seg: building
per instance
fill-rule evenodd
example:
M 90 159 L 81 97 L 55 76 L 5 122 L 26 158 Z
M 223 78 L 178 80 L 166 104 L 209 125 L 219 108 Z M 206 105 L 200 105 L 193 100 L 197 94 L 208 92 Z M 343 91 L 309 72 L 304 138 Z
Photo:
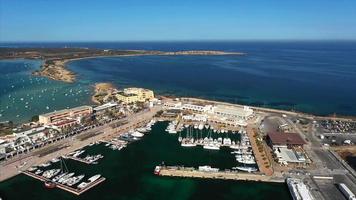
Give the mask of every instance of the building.
M 254 112 L 253 111 L 250 107 L 246 106 L 242 107 L 244 108 L 233 106 L 218 105 L 211 108 L 214 114 L 220 116 L 228 118 L 240 119 L 247 120 L 251 117 L 252 117 Z
M 97 114 L 103 113 L 104 112 L 108 110 L 110 110 L 117 107 L 118 105 L 118 104 L 114 102 L 110 102 L 96 107 L 94 109 L 93 107 L 93 112 Z
M 45 125 L 57 124 L 57 123 L 71 119 L 77 119 L 82 117 L 87 116 L 93 113 L 93 108 L 90 106 L 79 106 L 81 107 L 70 108 L 72 109 L 67 109 L 56 111 L 53 112 L 40 115 L 39 116 L 39 122 Z
M 149 101 L 153 99 L 154 99 L 154 94 L 152 90 L 145 89 L 143 88 L 127 88 L 120 92 L 119 91 L 116 95 L 116 98 L 126 104 L 138 102 L 142 102 Z
M 282 147 L 280 148 L 295 147 L 303 147 L 304 143 L 305 145 L 306 143 L 302 137 L 297 133 L 289 133 L 275 132 L 271 132 L 267 134 L 267 138 L 266 139 L 268 144 L 273 148 L 277 148 Z

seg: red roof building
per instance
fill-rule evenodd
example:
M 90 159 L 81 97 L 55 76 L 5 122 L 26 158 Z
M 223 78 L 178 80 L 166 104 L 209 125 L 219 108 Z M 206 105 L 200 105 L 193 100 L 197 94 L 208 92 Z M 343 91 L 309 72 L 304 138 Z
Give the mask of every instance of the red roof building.
M 267 141 L 272 147 L 275 146 L 302 146 L 306 143 L 302 137 L 297 133 L 291 133 L 275 132 L 271 132 L 267 134 Z

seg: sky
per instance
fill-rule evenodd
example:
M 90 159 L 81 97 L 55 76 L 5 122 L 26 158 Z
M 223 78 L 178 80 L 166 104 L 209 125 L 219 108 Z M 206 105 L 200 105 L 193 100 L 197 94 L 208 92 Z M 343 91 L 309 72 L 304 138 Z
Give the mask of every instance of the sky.
M 101 0 L 4 0 L 0 0 L 0 42 L 18 41 L 148 41 L 183 40 L 356 40 L 356 0 L 218 0 Z

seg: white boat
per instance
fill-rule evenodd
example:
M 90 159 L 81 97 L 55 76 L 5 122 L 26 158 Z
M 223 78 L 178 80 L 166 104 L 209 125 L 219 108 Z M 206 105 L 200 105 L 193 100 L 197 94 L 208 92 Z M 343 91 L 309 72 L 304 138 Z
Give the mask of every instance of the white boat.
M 220 170 L 217 168 L 213 168 L 210 166 L 199 166 L 198 169 L 199 171 L 208 172 L 217 172 Z
M 33 167 L 28 168 L 28 171 L 32 172 L 36 170 L 38 168 L 35 166 L 31 166 Z
M 54 158 L 50 161 L 53 163 L 59 162 L 61 160 L 58 158 Z
M 96 174 L 98 175 L 95 175 L 89 178 L 88 180 L 91 182 L 93 182 L 97 180 L 101 177 L 101 174 Z
M 196 145 L 197 144 L 188 142 L 184 143 L 182 141 L 181 146 L 184 147 L 195 147 Z
M 65 183 L 69 186 L 72 186 L 78 183 L 83 179 L 85 175 L 78 175 L 80 176 L 73 177 L 69 180 Z
M 220 145 L 214 144 L 207 144 L 203 146 L 204 149 L 213 150 L 220 150 Z
M 66 181 L 76 173 L 70 173 L 68 174 L 67 174 L 59 179 L 58 182 L 61 183 L 65 184 Z
M 44 171 L 39 169 L 35 171 L 35 174 L 38 175 L 42 173 Z
M 68 174 L 67 172 L 63 173 L 62 173 L 53 178 L 52 181 L 57 182 L 59 179 Z
M 255 172 L 258 170 L 258 169 L 254 167 L 248 167 L 240 166 L 236 166 L 238 167 L 234 167 L 231 169 L 236 169 L 241 171 L 250 172 L 248 173 Z
M 59 169 L 51 169 L 46 171 L 41 175 L 44 177 L 49 179 L 55 176 L 59 173 L 60 173 L 61 170 Z
M 39 166 L 43 167 L 47 167 L 51 165 L 51 163 L 49 162 L 45 163 L 44 163 Z
M 144 136 L 144 134 L 137 131 L 133 131 L 135 132 L 131 133 L 132 136 L 139 138 Z
M 82 189 L 86 187 L 89 183 L 87 182 L 84 182 L 80 183 L 77 187 L 78 189 Z

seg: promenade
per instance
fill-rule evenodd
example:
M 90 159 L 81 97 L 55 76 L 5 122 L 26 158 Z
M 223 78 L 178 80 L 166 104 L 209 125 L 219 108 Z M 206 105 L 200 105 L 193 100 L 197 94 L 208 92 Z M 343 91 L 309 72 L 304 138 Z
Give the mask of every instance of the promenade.
M 100 127 L 85 131 L 77 135 L 58 141 L 47 146 L 43 148 L 37 149 L 20 157 L 16 157 L 12 158 L 16 161 L 11 160 L 4 162 L 0 164 L 0 181 L 3 181 L 17 175 L 22 171 L 24 171 L 30 167 L 33 166 L 39 165 L 52 159 L 60 156 L 65 155 L 71 152 L 84 147 L 93 142 L 94 142 L 111 138 L 111 137 L 119 135 L 142 124 L 151 120 L 158 111 L 161 110 L 161 107 L 157 106 L 148 110 L 142 111 L 122 119 L 120 120 L 126 120 L 128 123 L 125 124 L 116 128 L 111 128 L 115 121 Z M 103 132 L 94 136 L 81 140 L 80 136 L 94 132 Z M 43 152 L 50 149 L 48 154 Z M 59 151 L 52 151 L 53 148 Z M 17 167 L 23 165 L 20 169 Z
M 201 171 L 191 168 L 189 168 L 168 166 L 166 167 L 162 167 L 159 174 L 161 176 L 181 177 L 194 178 L 214 179 L 231 180 L 250 181 L 265 182 L 269 182 L 282 183 L 285 181 L 283 177 L 267 176 L 260 174 L 249 173 L 245 173 L 230 171 L 209 172 Z

